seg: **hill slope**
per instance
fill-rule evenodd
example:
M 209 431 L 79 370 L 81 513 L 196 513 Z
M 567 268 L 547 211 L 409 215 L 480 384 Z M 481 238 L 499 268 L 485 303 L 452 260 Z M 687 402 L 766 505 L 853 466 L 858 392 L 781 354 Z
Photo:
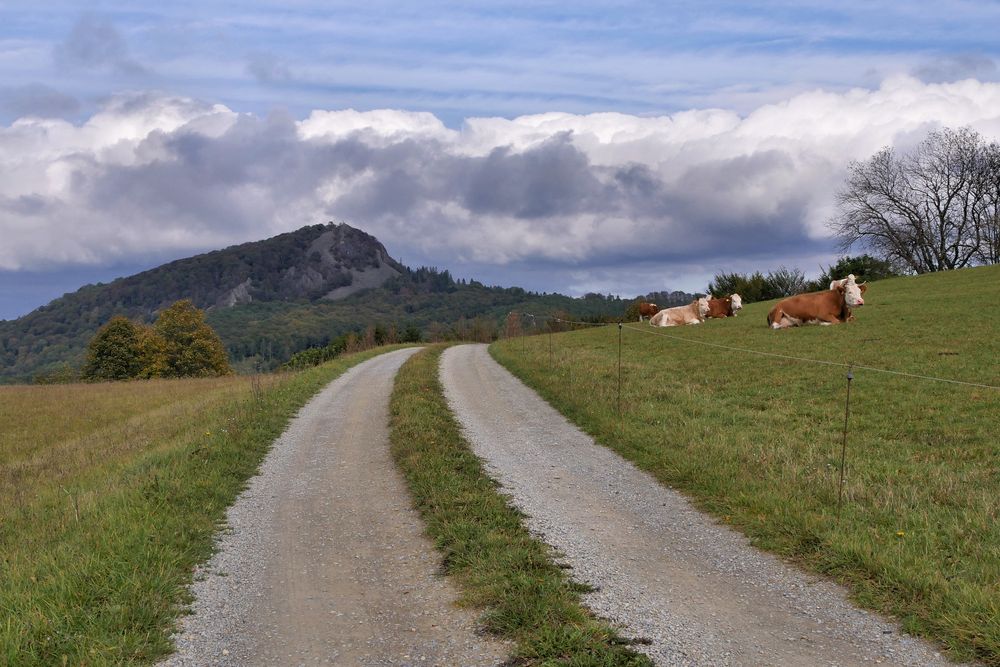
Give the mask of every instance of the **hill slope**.
M 575 316 L 621 315 L 627 304 L 619 300 L 600 298 L 576 299 L 559 295 L 537 295 L 518 288 L 487 287 L 476 282 L 455 281 L 448 272 L 431 269 L 411 270 L 390 257 L 378 239 L 345 224 L 313 225 L 266 240 L 239 245 L 177 261 L 107 284 L 88 285 L 14 321 L 0 321 L 0 382 L 25 381 L 38 374 L 82 363 L 86 344 L 100 326 L 119 313 L 137 321 L 150 322 L 162 308 L 180 298 L 190 298 L 198 307 L 208 309 L 208 321 L 220 334 L 235 364 L 273 366 L 305 347 L 322 345 L 337 335 L 373 324 L 425 327 L 483 316 L 498 319 L 511 310 L 528 309 L 562 310 Z
M 872 282 L 853 323 L 771 331 L 764 320 L 773 302 L 748 304 L 737 318 L 707 321 L 704 325 L 662 330 L 631 323 L 623 332 L 621 417 L 617 411 L 618 327 L 607 327 L 556 336 L 551 354 L 544 338 L 495 344 L 494 355 L 585 430 L 667 484 L 683 490 L 722 521 L 738 527 L 758 545 L 850 584 L 859 603 L 896 615 L 908 631 L 934 638 L 952 649 L 954 656 L 1000 665 L 1000 619 L 997 590 L 1000 573 L 1000 532 L 996 500 L 1000 495 L 1000 445 L 997 440 L 1000 390 L 976 385 L 1000 386 L 1000 311 L 990 305 L 1000 299 L 1000 265 Z M 847 366 L 854 364 L 842 510 L 838 510 Z M 828 362 L 824 364 L 753 354 L 746 350 Z M 914 376 L 933 376 L 972 384 L 955 384 Z M 909 374 L 878 373 L 862 366 Z
M 108 284 L 88 285 L 18 319 L 0 323 L 0 378 L 22 378 L 60 363 L 79 363 L 84 346 L 97 328 L 118 313 L 139 321 L 151 321 L 160 309 L 181 298 L 191 299 L 199 308 L 226 308 L 242 304 L 296 300 L 307 301 L 343 298 L 359 290 L 376 286 L 406 271 L 404 267 L 389 257 L 383 245 L 375 238 L 345 224 L 312 225 L 262 241 L 243 244 L 176 261 Z

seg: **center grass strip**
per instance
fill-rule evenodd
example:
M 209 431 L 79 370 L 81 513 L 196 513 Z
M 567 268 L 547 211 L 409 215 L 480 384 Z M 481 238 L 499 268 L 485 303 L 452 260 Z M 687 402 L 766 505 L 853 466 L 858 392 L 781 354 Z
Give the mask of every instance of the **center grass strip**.
M 393 455 L 406 478 L 428 533 L 443 554 L 443 570 L 460 584 L 463 605 L 483 610 L 481 621 L 486 631 L 517 643 L 509 665 L 650 666 L 650 660 L 628 648 L 610 626 L 596 619 L 581 605 L 580 592 L 588 589 L 572 582 L 554 561 L 549 547 L 531 536 L 522 523 L 522 517 L 497 490 L 497 484 L 485 474 L 481 462 L 471 451 L 447 405 L 438 377 L 439 359 L 444 347 L 434 346 L 414 355 L 399 371 L 391 401 L 391 438 Z
M 95 447 L 94 439 L 67 432 L 45 444 L 65 462 L 55 485 L 47 479 L 50 466 L 42 465 L 34 478 L 19 478 L 24 488 L 8 497 L 19 499 L 17 505 L 0 507 L 0 666 L 147 665 L 171 651 L 170 634 L 176 618 L 183 610 L 194 567 L 210 558 L 214 536 L 230 506 L 294 414 L 321 388 L 351 367 L 382 352 L 405 346 L 394 346 L 346 356 L 299 373 L 267 376 L 258 384 L 244 378 L 242 390 L 219 401 L 203 392 L 198 410 L 192 410 L 188 396 L 178 397 L 176 411 L 162 401 L 157 384 L 131 383 L 122 386 L 140 397 L 152 393 L 150 401 L 135 400 L 132 414 L 115 417 L 128 437 L 140 437 L 140 446 L 111 447 L 120 437 L 100 414 L 91 414 L 83 423 L 97 422 L 106 441 L 100 456 L 66 456 L 73 446 Z M 3 397 L 13 404 L 23 392 L 31 393 L 31 401 L 52 403 L 37 406 L 39 414 L 102 409 L 86 397 L 118 390 L 106 385 L 78 386 L 79 404 L 63 404 L 65 388 L 42 393 L 35 388 L 12 388 Z M 45 431 L 44 424 L 21 424 L 30 432 Z M 4 459 L 0 455 L 0 479 L 4 479 Z

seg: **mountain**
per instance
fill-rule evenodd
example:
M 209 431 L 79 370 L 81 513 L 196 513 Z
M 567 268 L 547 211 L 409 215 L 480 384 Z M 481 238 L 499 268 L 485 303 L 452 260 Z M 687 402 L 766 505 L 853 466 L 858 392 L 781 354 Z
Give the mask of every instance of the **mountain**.
M 392 259 L 377 238 L 346 224 L 313 225 L 261 241 L 242 244 L 180 260 L 106 284 L 88 285 L 16 320 L 0 322 L 0 382 L 30 381 L 31 377 L 81 365 L 87 344 L 97 329 L 118 313 L 141 322 L 152 322 L 159 310 L 184 297 L 208 311 L 207 321 L 217 330 L 237 368 L 273 367 L 303 348 L 324 345 L 336 335 L 374 325 L 428 329 L 479 317 L 501 320 L 510 310 L 561 311 L 576 317 L 621 316 L 628 304 L 619 299 L 594 295 L 578 299 L 556 294 L 535 294 L 516 287 L 504 288 L 454 280 L 447 270 L 409 268 Z

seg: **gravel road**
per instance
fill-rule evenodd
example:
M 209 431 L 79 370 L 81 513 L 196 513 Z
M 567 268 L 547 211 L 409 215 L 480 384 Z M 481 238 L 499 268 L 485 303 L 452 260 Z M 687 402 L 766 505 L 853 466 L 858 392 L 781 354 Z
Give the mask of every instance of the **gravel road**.
M 695 510 L 683 496 L 665 487 L 579 430 L 490 357 L 486 345 L 465 345 L 448 349 L 442 357 L 441 377 L 448 400 L 476 451 L 517 507 L 529 516 L 529 528 L 558 550 L 576 578 L 599 588 L 584 598 L 591 610 L 619 625 L 626 636 L 651 641 L 638 647 L 660 665 L 855 665 L 882 664 L 931 666 L 948 664 L 931 645 L 901 633 L 897 625 L 851 606 L 842 587 L 802 572 L 752 548 L 746 538 Z
M 174 667 L 214 665 L 496 665 L 506 657 L 507 646 L 476 635 L 473 615 L 454 606 L 457 595 L 447 580 L 437 575 L 440 557 L 425 537 L 403 480 L 391 460 L 388 447 L 388 401 L 396 371 L 415 349 L 386 353 L 352 368 L 306 404 L 275 444 L 259 472 L 228 513 L 229 530 L 220 538 L 220 550 L 195 579 L 193 615 L 186 617 L 176 638 L 178 652 L 162 664 Z

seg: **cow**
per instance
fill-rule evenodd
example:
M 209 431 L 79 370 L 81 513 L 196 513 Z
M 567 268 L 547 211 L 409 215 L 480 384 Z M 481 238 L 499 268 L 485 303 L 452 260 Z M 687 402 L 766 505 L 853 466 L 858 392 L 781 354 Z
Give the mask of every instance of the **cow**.
M 740 295 L 734 293 L 728 297 L 720 298 L 709 298 L 708 302 L 710 310 L 707 317 L 712 318 L 723 318 L 733 316 L 743 307 Z
M 648 321 L 651 326 L 665 327 L 692 324 L 701 324 L 709 311 L 708 297 L 701 297 L 687 305 L 661 310 Z
M 652 317 L 659 311 L 658 306 L 654 303 L 640 302 L 638 306 L 639 316 L 639 321 L 642 322 L 644 317 Z
M 813 323 L 828 325 L 848 321 L 853 318 L 851 308 L 865 305 L 862 295 L 866 290 L 867 285 L 854 282 L 854 276 L 849 276 L 830 290 L 800 294 L 781 300 L 772 308 L 767 317 L 768 324 L 773 330 Z

